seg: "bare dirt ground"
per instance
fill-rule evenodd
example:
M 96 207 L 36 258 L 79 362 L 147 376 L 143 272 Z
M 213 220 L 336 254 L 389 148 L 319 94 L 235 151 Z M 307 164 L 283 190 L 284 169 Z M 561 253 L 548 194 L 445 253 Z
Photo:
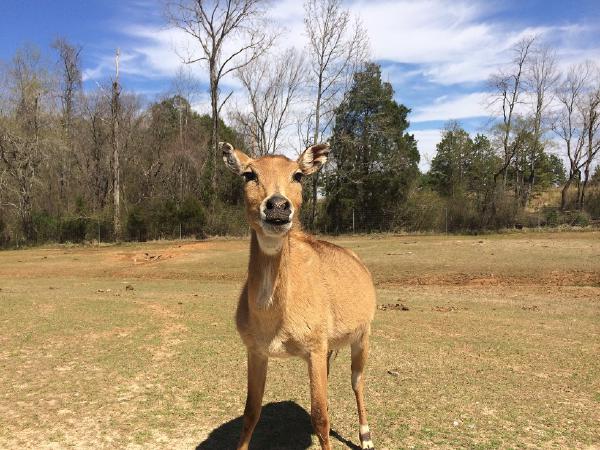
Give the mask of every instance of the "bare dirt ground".
M 367 406 L 377 449 L 428 448 L 600 448 L 600 232 L 532 233 L 488 236 L 381 236 L 336 238 L 332 241 L 355 250 L 369 266 L 376 282 L 380 307 L 375 318 L 367 383 Z M 229 449 L 236 444 L 245 394 L 245 352 L 233 325 L 233 312 L 246 271 L 248 242 L 242 239 L 199 242 L 166 242 L 93 247 L 58 246 L 0 253 L 0 448 L 172 448 Z M 264 412 L 253 441 L 254 449 L 317 449 L 311 432 L 306 368 L 301 360 L 287 359 L 270 361 Z M 334 361 L 329 393 L 334 448 L 357 448 L 357 418 L 350 383 L 349 354 L 345 351 Z

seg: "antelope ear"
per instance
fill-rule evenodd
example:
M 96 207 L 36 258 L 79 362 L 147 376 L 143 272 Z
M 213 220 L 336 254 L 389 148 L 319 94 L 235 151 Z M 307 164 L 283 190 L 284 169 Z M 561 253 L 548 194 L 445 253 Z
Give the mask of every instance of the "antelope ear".
M 219 145 L 222 151 L 223 159 L 226 165 L 230 170 L 239 175 L 243 173 L 250 162 L 251 158 L 244 153 L 239 150 L 235 150 L 231 144 L 224 142 L 220 142 Z
M 318 171 L 326 162 L 330 151 L 329 144 L 325 143 L 317 144 L 307 148 L 299 157 L 298 162 L 300 169 L 305 175 L 309 175 Z

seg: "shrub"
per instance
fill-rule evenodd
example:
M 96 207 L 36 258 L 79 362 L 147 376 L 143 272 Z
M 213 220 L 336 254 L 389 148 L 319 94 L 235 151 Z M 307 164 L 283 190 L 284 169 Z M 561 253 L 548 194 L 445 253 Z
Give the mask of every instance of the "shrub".
M 210 234 L 221 235 L 241 236 L 248 234 L 248 224 L 245 217 L 244 208 L 239 205 L 216 204 L 213 214 L 207 214 L 207 230 Z
M 136 240 L 144 243 L 147 239 L 148 230 L 147 229 L 146 219 L 142 211 L 139 207 L 134 207 L 129 213 L 127 219 L 127 227 L 126 225 L 127 235 L 129 240 Z
M 590 218 L 588 214 L 584 211 L 576 211 L 571 214 L 570 215 L 569 220 L 569 224 L 573 226 L 577 226 L 584 227 L 589 226 L 590 222 Z
M 600 188 L 593 189 L 587 189 L 584 207 L 585 211 L 589 214 L 592 219 L 596 220 L 600 219 Z
M 553 227 L 558 226 L 560 222 L 560 216 L 559 211 L 555 208 L 548 208 L 544 210 L 545 221 L 545 225 Z
M 36 211 L 32 213 L 32 220 L 35 233 L 35 240 L 37 243 L 41 243 L 58 240 L 59 232 L 61 225 L 57 219 L 45 211 Z
M 62 220 L 60 224 L 60 242 L 67 242 L 80 243 L 86 240 L 87 229 L 90 219 L 82 217 L 70 217 Z
M 194 235 L 197 237 L 204 237 L 204 228 L 206 224 L 206 215 L 203 207 L 199 200 L 193 197 L 187 197 L 180 206 L 178 212 L 178 220 L 184 230 L 186 235 Z
M 446 211 L 446 202 L 435 192 L 429 189 L 424 189 L 411 192 L 401 213 L 401 221 L 402 227 L 407 231 L 445 231 Z

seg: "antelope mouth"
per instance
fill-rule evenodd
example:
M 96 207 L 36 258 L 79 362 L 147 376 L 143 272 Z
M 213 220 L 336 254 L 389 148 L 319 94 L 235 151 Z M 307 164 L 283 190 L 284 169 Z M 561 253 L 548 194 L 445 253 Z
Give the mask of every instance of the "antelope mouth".
M 289 201 L 280 196 L 273 196 L 264 201 L 260 208 L 260 223 L 261 227 L 266 234 L 275 235 L 282 235 L 288 232 L 292 226 L 292 221 L 294 214 L 294 210 Z M 285 199 L 285 204 L 283 203 Z
M 280 226 L 281 225 L 289 224 L 291 221 L 287 218 L 268 218 L 264 220 L 264 222 L 270 225 Z
M 266 234 L 273 235 L 282 235 L 288 232 L 292 228 L 292 223 L 290 219 L 278 218 L 266 218 L 261 220 L 261 227 Z

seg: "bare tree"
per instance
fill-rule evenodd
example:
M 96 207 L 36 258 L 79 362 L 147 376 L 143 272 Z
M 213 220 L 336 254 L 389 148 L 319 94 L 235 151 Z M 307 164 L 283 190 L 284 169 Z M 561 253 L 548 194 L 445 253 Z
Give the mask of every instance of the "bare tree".
M 73 157 L 73 124 L 76 94 L 81 90 L 82 84 L 81 61 L 81 47 L 72 45 L 63 38 L 58 38 L 53 42 L 52 47 L 58 52 L 60 68 L 60 99 L 62 110 L 61 122 L 63 135 L 63 142 L 67 145 L 61 146 L 61 150 L 58 156 L 59 172 L 59 195 L 62 202 L 67 202 L 66 190 L 66 186 L 68 175 L 71 171 L 71 164 Z
M 120 52 L 117 48 L 115 60 L 115 78 L 112 83 L 111 100 L 111 113 L 112 145 L 113 150 L 112 163 L 112 170 L 113 176 L 112 180 L 113 198 L 113 226 L 114 238 L 118 243 L 121 239 L 121 189 L 120 178 L 121 174 L 120 169 L 120 138 L 119 133 L 120 111 L 120 100 L 121 88 L 119 82 L 119 60 Z
M 365 30 L 358 19 L 352 21 L 349 11 L 343 8 L 341 0 L 307 0 L 304 5 L 305 12 L 304 23 L 309 42 L 308 47 L 309 63 L 311 70 L 312 82 L 315 87 L 313 94 L 314 102 L 314 109 L 306 123 L 308 127 L 305 135 L 310 140 L 304 144 L 316 144 L 323 140 L 324 133 L 328 130 L 334 116 L 333 111 L 356 68 L 366 61 L 368 57 L 368 38 Z M 312 179 L 312 193 L 309 226 L 314 227 L 316 211 L 318 178 L 317 173 Z
M 496 183 L 499 176 L 503 176 L 503 186 L 505 189 L 507 180 L 506 173 L 507 169 L 511 163 L 518 149 L 517 143 L 514 138 L 513 127 L 514 118 L 516 113 L 515 109 L 521 101 L 521 96 L 523 92 L 523 81 L 529 56 L 536 37 L 527 37 L 517 43 L 513 49 L 514 56 L 509 68 L 501 70 L 496 74 L 492 76 L 489 83 L 492 89 L 490 103 L 493 108 L 499 108 L 501 111 L 502 122 L 499 128 L 501 135 L 501 146 L 503 162 L 498 170 L 494 175 L 494 183 Z
M 528 202 L 536 181 L 536 164 L 544 150 L 544 136 L 547 130 L 548 123 L 548 110 L 553 98 L 553 92 L 559 77 L 556 67 L 556 58 L 554 52 L 547 47 L 541 47 L 532 51 L 530 63 L 527 67 L 524 81 L 526 90 L 530 97 L 533 145 L 529 146 L 529 173 L 524 194 L 523 205 L 526 206 Z
M 233 118 L 251 142 L 251 147 L 255 155 L 273 154 L 280 148 L 282 132 L 290 125 L 290 114 L 293 101 L 297 98 L 305 79 L 305 63 L 304 56 L 295 49 L 291 48 L 278 55 L 272 56 L 266 54 L 237 71 L 237 75 L 245 89 L 250 109 L 248 113 L 237 111 L 233 114 Z
M 187 127 L 191 98 L 195 90 L 195 82 L 192 78 L 190 73 L 185 70 L 184 66 L 179 68 L 179 69 L 172 83 L 171 91 L 174 96 L 174 102 L 176 109 L 177 107 L 179 122 L 179 138 L 180 150 L 182 153 L 186 151 L 185 130 Z
M 590 68 L 588 64 L 579 64 L 570 68 L 566 76 L 558 88 L 556 94 L 560 107 L 556 114 L 552 127 L 555 133 L 564 141 L 567 157 L 569 161 L 569 170 L 567 179 L 561 193 L 561 210 L 565 209 L 568 203 L 568 191 L 573 182 L 580 177 L 580 172 L 586 139 L 585 128 L 585 120 L 580 107 L 588 79 L 590 75 Z
M 191 36 L 199 45 L 199 53 L 183 57 L 185 63 L 203 62 L 208 65 L 212 123 L 212 153 L 211 182 L 213 193 L 211 202 L 214 207 L 214 197 L 217 187 L 216 172 L 218 148 L 218 123 L 221 109 L 232 93 L 220 100 L 220 85 L 223 77 L 243 67 L 256 59 L 271 46 L 274 36 L 267 31 L 265 19 L 264 0 L 176 0 L 167 2 L 167 17 L 171 24 Z
M 585 191 L 590 178 L 590 170 L 594 160 L 600 149 L 600 140 L 599 136 L 600 122 L 600 75 L 598 67 L 588 62 L 591 69 L 590 84 L 583 97 L 579 107 L 581 115 L 583 119 L 583 131 L 586 140 L 585 151 L 582 160 L 583 178 L 578 185 L 577 202 L 578 208 L 583 209 L 585 202 Z
M 21 222 L 22 229 L 27 240 L 35 239 L 35 233 L 32 215 L 34 196 L 34 188 L 38 180 L 38 170 L 43 160 L 43 154 L 40 150 L 38 138 L 29 139 L 10 132 L 7 128 L 0 129 L 0 160 L 4 166 L 5 173 L 12 177 L 12 183 L 7 184 L 7 190 L 14 194 L 16 201 L 5 200 L 4 204 L 15 208 Z
M 110 144 L 111 131 L 109 126 L 110 120 L 110 102 L 104 92 L 100 91 L 86 93 L 82 99 L 82 124 L 79 137 L 81 141 L 82 151 L 77 153 L 76 157 L 77 165 L 82 173 L 83 178 L 89 181 L 83 187 L 82 193 L 86 195 L 92 207 L 92 212 L 97 213 L 104 208 L 108 194 L 110 178 L 108 164 L 110 157 L 107 149 Z
M 3 118 L 0 124 L 0 162 L 3 166 L 3 172 L 9 176 L 11 183 L 6 183 L 14 201 L 5 198 L 4 203 L 16 209 L 26 239 L 31 240 L 35 238 L 35 232 L 32 216 L 34 197 L 34 189 L 38 182 L 40 168 L 47 155 L 48 144 L 42 131 L 44 124 L 43 106 L 49 91 L 47 73 L 40 63 L 40 54 L 35 48 L 25 47 L 17 52 L 8 71 L 6 79 L 15 106 L 11 116 Z

